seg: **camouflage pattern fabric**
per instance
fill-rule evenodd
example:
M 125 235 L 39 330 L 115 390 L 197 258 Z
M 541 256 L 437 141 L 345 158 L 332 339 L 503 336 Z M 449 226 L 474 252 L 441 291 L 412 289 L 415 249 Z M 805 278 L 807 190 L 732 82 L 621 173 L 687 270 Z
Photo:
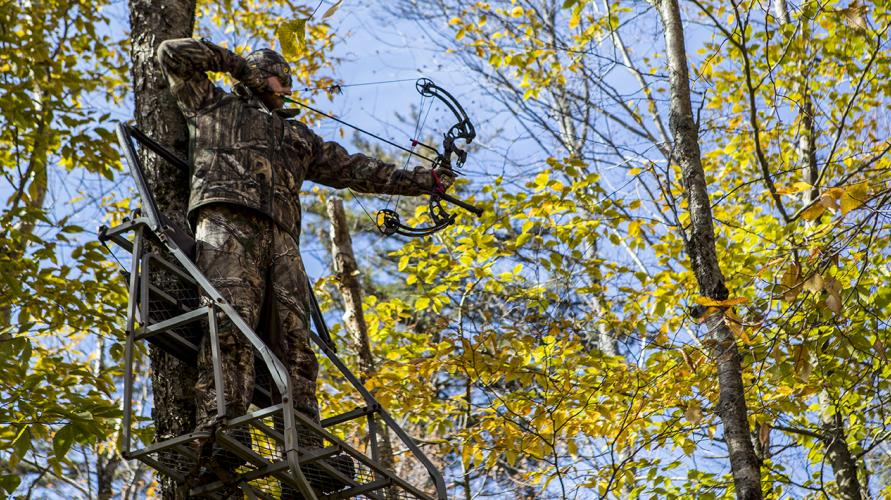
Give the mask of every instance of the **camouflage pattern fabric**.
M 257 332 L 289 369 L 295 409 L 319 421 L 319 409 L 315 394 L 318 363 L 310 344 L 308 297 L 308 283 L 296 242 L 267 217 L 253 211 L 231 206 L 207 206 L 198 211 L 196 237 L 198 241 L 196 261 L 211 283 L 255 331 L 260 321 L 261 304 L 266 300 L 278 315 L 280 336 L 271 339 L 266 332 Z M 221 313 L 217 319 L 227 417 L 236 417 L 247 413 L 253 391 L 255 370 L 253 349 L 244 337 Z M 198 360 L 199 376 L 195 391 L 198 401 L 198 430 L 212 430 L 216 417 L 216 395 L 210 339 L 207 334 L 202 341 Z
M 253 52 L 246 58 L 246 62 L 250 68 L 255 69 L 269 76 L 277 76 L 282 86 L 290 88 L 292 83 L 289 65 L 282 55 L 270 49 L 262 49 Z
M 266 79 L 256 67 L 248 65 L 242 57 L 211 43 L 193 39 L 177 39 L 163 42 L 158 48 L 158 59 L 180 108 L 190 125 L 192 166 L 189 220 L 194 225 L 198 208 L 212 203 L 224 203 L 246 207 L 267 215 L 298 240 L 301 215 L 298 195 L 304 179 L 337 188 L 350 188 L 361 192 L 408 195 L 421 195 L 435 184 L 430 168 L 418 167 L 409 171 L 361 154 L 349 154 L 336 142 L 326 142 L 300 122 L 286 119 L 281 113 L 269 111 L 249 89 L 262 89 Z M 207 71 L 228 72 L 244 84 L 242 92 L 228 93 L 213 85 L 206 75 Z

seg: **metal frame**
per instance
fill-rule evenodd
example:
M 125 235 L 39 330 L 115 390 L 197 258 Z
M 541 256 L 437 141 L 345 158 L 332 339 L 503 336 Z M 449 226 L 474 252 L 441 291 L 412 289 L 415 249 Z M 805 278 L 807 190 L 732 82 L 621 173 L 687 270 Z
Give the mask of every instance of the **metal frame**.
M 311 287 L 311 310 L 315 331 L 311 331 L 311 338 L 360 395 L 366 406 L 316 422 L 294 410 L 288 369 L 204 276 L 182 248 L 183 236 L 158 210 L 144 177 L 134 141 L 181 168 L 187 169 L 189 165 L 133 127 L 122 123 L 117 127 L 117 135 L 142 201 L 141 210 L 133 219 L 113 228 L 100 227 L 100 238 L 132 254 L 129 273 L 124 376 L 123 454 L 127 459 L 138 459 L 178 481 L 186 481 L 188 467 L 194 467 L 197 458 L 189 445 L 210 438 L 210 433 L 190 433 L 162 441 L 138 450 L 133 449 L 132 422 L 133 374 L 136 343 L 145 339 L 181 359 L 189 359 L 197 353 L 198 345 L 173 330 L 206 321 L 212 354 L 218 416 L 226 414 L 217 320 L 223 316 L 248 340 L 265 366 L 282 402 L 236 418 L 223 419 L 213 439 L 246 461 L 248 470 L 238 476 L 238 487 L 250 498 L 274 498 L 251 484 L 268 477 L 297 490 L 307 499 L 320 499 L 301 467 L 310 465 L 347 485 L 320 498 L 348 498 L 359 495 L 369 498 L 389 498 L 394 487 L 408 498 L 446 500 L 446 486 L 441 474 L 410 437 L 379 404 L 359 380 L 335 354 L 335 348 Z M 436 492 L 432 495 L 409 483 L 381 465 L 378 454 L 378 423 L 374 417 L 379 418 L 426 469 Z M 195 307 L 186 307 L 150 280 L 153 269 L 162 269 L 196 288 L 206 300 Z M 366 455 L 330 432 L 330 427 L 366 417 L 371 457 Z M 279 459 L 270 460 L 234 437 L 234 432 L 258 433 L 275 445 Z M 347 476 L 325 460 L 342 453 L 373 476 L 364 482 Z M 159 319 L 154 317 L 150 303 L 153 298 L 177 306 L 177 314 Z M 322 448 L 299 449 L 299 431 L 329 445 Z M 191 493 L 213 496 L 227 485 L 217 482 L 193 488 Z M 146 243 L 151 239 L 161 243 L 162 248 L 154 252 Z M 274 417 L 278 423 L 274 429 L 262 421 Z M 175 465 L 164 463 L 169 458 Z

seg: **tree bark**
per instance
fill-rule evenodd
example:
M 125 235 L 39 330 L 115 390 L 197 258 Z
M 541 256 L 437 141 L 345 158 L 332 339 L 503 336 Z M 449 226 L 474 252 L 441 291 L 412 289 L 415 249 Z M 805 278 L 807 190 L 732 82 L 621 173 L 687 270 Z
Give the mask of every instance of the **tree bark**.
M 717 300 L 727 299 L 729 295 L 716 255 L 713 221 L 698 141 L 698 127 L 693 115 L 683 27 L 677 0 L 654 0 L 664 28 L 669 75 L 670 91 L 669 123 L 674 143 L 673 159 L 680 165 L 690 214 L 690 226 L 685 237 L 686 247 L 701 295 Z M 719 388 L 718 414 L 724 426 L 724 436 L 730 457 L 730 462 L 737 498 L 747 500 L 763 498 L 760 483 L 760 466 L 751 441 L 742 375 L 741 358 L 733 333 L 724 322 L 723 315 L 715 314 L 705 320 L 713 339 L 711 353 L 717 364 Z
M 825 455 L 832 467 L 835 477 L 839 498 L 843 500 L 861 500 L 861 487 L 858 477 L 857 461 L 847 443 L 843 417 L 832 400 L 828 392 L 825 390 L 820 393 L 820 400 L 825 412 L 821 417 L 823 440 L 826 448 Z
M 788 24 L 792 21 L 789 14 L 786 0 L 776 0 L 774 6 L 775 10 L 775 14 L 781 24 Z
M 188 158 L 188 133 L 185 121 L 168 90 L 166 81 L 155 58 L 155 52 L 159 44 L 167 39 L 191 37 L 195 20 L 195 0 L 129 0 L 131 32 L 130 36 L 132 68 L 131 72 L 135 102 L 135 115 L 137 127 L 161 144 L 170 148 L 183 158 Z M 152 370 L 153 402 L 153 417 L 157 440 L 190 432 L 194 427 L 194 384 L 196 376 L 195 368 L 184 364 L 152 346 L 150 354 Z M 147 180 L 161 211 L 184 229 L 188 228 L 185 217 L 189 191 L 189 174 L 153 155 L 142 155 Z M 162 477 L 162 499 L 174 499 L 177 494 L 177 485 Z
M 327 212 L 332 224 L 330 236 L 334 269 L 337 277 L 338 287 L 344 302 L 344 320 L 352 348 L 357 352 L 359 358 L 360 380 L 364 383 L 367 377 L 378 369 L 371 351 L 367 326 L 362 307 L 363 298 L 362 288 L 359 278 L 360 274 L 353 250 L 351 238 L 342 200 L 333 195 L 327 202 Z M 395 463 L 389 433 L 383 422 L 379 420 L 378 428 L 380 432 L 379 443 L 380 461 L 385 468 L 395 472 Z

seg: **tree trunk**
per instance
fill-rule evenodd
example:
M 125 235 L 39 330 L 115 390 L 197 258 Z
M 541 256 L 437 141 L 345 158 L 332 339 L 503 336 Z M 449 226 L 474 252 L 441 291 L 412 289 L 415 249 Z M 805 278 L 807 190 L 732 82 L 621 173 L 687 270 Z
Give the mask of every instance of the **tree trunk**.
M 776 0 L 774 6 L 775 10 L 775 14 L 781 24 L 788 24 L 792 21 L 789 14 L 786 0 Z
M 861 500 L 861 487 L 858 477 L 857 462 L 847 443 L 843 418 L 837 407 L 826 390 L 820 393 L 820 400 L 825 413 L 820 417 L 826 450 L 825 455 L 832 467 L 835 477 L 839 498 L 843 500 Z
M 363 383 L 369 375 L 374 373 L 377 367 L 371 351 L 367 327 L 362 307 L 362 288 L 359 278 L 360 274 L 353 250 L 351 238 L 342 200 L 333 195 L 327 202 L 327 212 L 332 224 L 330 233 L 333 262 L 339 289 L 344 301 L 344 320 L 352 348 L 358 353 L 359 359 L 360 379 Z M 385 468 L 395 472 L 395 463 L 389 433 L 383 422 L 379 420 L 379 460 Z
M 155 58 L 155 52 L 159 44 L 168 39 L 192 36 L 195 19 L 195 0 L 129 0 L 131 32 L 130 36 L 132 68 L 131 72 L 135 101 L 135 115 L 137 127 L 161 144 L 170 148 L 183 158 L 188 158 L 188 135 L 186 123 L 167 88 L 167 83 Z M 187 366 L 152 346 L 150 354 L 152 368 L 153 408 L 152 414 L 156 429 L 156 440 L 191 432 L 194 427 L 194 385 L 196 374 L 194 367 Z M 156 199 L 160 210 L 183 228 L 188 228 L 185 217 L 189 186 L 188 172 L 184 172 L 153 155 L 142 155 L 148 183 Z M 177 496 L 176 485 L 170 480 L 162 479 L 162 498 L 173 499 Z
M 714 229 L 710 204 L 698 141 L 698 126 L 694 119 L 690 94 L 689 79 L 683 28 L 677 0 L 654 0 L 663 24 L 669 70 L 670 96 L 669 122 L 674 144 L 674 159 L 680 166 L 690 213 L 690 227 L 685 237 L 686 247 L 701 295 L 717 300 L 727 299 L 729 294 L 716 255 Z M 714 341 L 711 354 L 717 363 L 719 390 L 718 414 L 724 426 L 724 436 L 730 457 L 730 464 L 738 499 L 762 499 L 759 464 L 750 437 L 744 388 L 742 378 L 741 358 L 733 333 L 724 322 L 721 314 L 713 314 L 705 321 Z

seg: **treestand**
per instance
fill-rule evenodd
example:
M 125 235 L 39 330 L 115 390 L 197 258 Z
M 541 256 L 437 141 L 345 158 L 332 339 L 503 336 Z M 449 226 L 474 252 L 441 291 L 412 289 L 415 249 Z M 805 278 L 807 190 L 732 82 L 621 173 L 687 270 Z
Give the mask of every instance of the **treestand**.
M 446 499 L 446 488 L 441 473 L 337 356 L 315 298 L 311 296 L 314 330 L 310 335 L 322 354 L 353 389 L 362 405 L 345 412 L 324 418 L 318 423 L 293 409 L 288 369 L 210 283 L 191 260 L 195 241 L 159 212 L 144 177 L 137 151 L 137 144 L 183 169 L 189 165 L 130 125 L 119 124 L 117 134 L 141 200 L 141 208 L 119 226 L 99 228 L 100 241 L 113 243 L 116 251 L 129 253 L 130 270 L 124 273 L 129 282 L 124 363 L 123 457 L 141 461 L 177 482 L 192 495 L 213 498 L 274 498 L 332 499 L 362 497 L 374 499 Z M 188 364 L 195 364 L 202 335 L 210 335 L 217 402 L 218 424 L 214 432 L 192 433 L 164 439 L 141 449 L 133 449 L 134 434 L 139 432 L 140 419 L 134 417 L 134 359 L 140 342 L 147 341 Z M 220 318 L 232 324 L 254 349 L 256 374 L 251 413 L 235 416 L 227 415 L 218 337 Z M 382 430 L 394 436 L 393 449 L 400 475 L 382 464 L 378 445 Z M 236 462 L 233 472 L 216 474 L 212 459 L 209 464 L 205 452 L 212 445 Z M 201 303 L 199 294 L 211 300 Z

